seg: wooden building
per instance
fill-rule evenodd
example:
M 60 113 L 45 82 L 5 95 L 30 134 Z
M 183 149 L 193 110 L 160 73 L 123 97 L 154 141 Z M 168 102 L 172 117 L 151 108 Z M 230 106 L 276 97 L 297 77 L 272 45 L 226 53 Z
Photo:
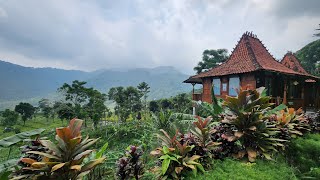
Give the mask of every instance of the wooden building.
M 194 86 L 196 84 L 202 84 L 203 93 L 193 93 L 193 100 L 198 101 L 203 101 L 212 103 L 211 91 L 213 86 L 215 96 L 222 98 L 229 96 L 237 96 L 237 89 L 254 89 L 263 86 L 267 88 L 267 94 L 272 97 L 272 102 L 278 104 L 283 103 L 291 107 L 297 108 L 301 107 L 305 108 L 319 108 L 320 102 L 319 93 L 320 95 L 320 78 L 309 74 L 303 68 L 293 53 L 287 53 L 281 62 L 277 61 L 268 51 L 262 42 L 254 34 L 246 32 L 241 38 L 229 58 L 222 64 L 205 72 L 190 77 L 183 83 L 190 83 Z

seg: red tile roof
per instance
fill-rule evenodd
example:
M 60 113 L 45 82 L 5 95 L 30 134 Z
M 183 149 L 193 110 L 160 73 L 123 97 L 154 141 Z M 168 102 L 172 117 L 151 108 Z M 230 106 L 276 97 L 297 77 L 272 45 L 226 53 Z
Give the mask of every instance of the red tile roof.
M 297 72 L 299 72 L 303 74 L 309 75 L 306 71 L 302 66 L 296 57 L 292 52 L 288 52 L 283 58 L 281 62 L 282 64 L 291 69 Z
M 207 77 L 221 76 L 226 75 L 245 73 L 250 72 L 262 70 L 278 72 L 288 74 L 296 75 L 309 76 L 309 75 L 297 72 L 287 67 L 276 60 L 268 51 L 261 41 L 256 36 L 251 33 L 246 32 L 241 38 L 228 60 L 219 66 L 213 68 L 206 72 L 201 73 L 197 75 L 190 77 L 192 79 Z

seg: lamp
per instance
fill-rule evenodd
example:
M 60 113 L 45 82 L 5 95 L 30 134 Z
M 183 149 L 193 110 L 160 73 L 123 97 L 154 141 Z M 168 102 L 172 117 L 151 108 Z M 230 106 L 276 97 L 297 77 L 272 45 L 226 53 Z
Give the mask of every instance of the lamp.
M 299 82 L 298 81 L 294 81 L 293 83 L 295 86 L 299 84 Z

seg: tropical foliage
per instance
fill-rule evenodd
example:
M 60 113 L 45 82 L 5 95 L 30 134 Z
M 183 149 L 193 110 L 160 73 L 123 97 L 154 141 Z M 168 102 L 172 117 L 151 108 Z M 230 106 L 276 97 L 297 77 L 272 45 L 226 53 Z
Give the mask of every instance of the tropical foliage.
M 22 158 L 20 161 L 28 165 L 27 167 L 23 167 L 22 170 L 30 170 L 30 174 L 18 174 L 14 179 L 31 178 L 60 179 L 76 179 L 80 178 L 89 173 L 91 169 L 98 165 L 102 163 L 105 159 L 104 157 L 91 161 L 85 164 L 82 164 L 85 157 L 87 157 L 93 150 L 88 149 L 99 139 L 90 139 L 87 137 L 83 139 L 80 132 L 82 124 L 82 120 L 76 119 L 72 119 L 68 127 L 58 128 L 56 130 L 56 139 L 59 144 L 55 144 L 49 140 L 40 140 L 39 144 L 40 144 L 47 149 L 35 150 L 27 151 L 26 154 L 39 155 L 36 159 L 28 157 Z

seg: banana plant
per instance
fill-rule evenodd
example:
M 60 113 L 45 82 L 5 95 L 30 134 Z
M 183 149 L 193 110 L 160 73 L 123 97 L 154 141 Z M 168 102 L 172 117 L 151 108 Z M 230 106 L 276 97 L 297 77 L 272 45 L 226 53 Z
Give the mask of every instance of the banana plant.
M 20 160 L 30 165 L 23 169 L 30 170 L 35 172 L 32 178 L 57 179 L 66 180 L 70 180 L 80 179 L 90 172 L 94 168 L 98 165 L 104 162 L 105 157 L 103 157 L 84 163 L 83 162 L 86 157 L 90 155 L 93 150 L 88 149 L 99 139 L 91 139 L 90 140 L 88 136 L 82 140 L 81 132 L 82 120 L 78 119 L 72 119 L 68 127 L 56 128 L 56 138 L 57 144 L 54 143 L 48 140 L 40 140 L 40 143 L 49 150 L 46 152 L 32 151 L 28 151 L 27 154 L 33 154 L 42 156 L 42 162 L 36 162 L 35 160 L 28 158 L 24 158 Z M 15 179 L 26 178 L 17 176 Z

